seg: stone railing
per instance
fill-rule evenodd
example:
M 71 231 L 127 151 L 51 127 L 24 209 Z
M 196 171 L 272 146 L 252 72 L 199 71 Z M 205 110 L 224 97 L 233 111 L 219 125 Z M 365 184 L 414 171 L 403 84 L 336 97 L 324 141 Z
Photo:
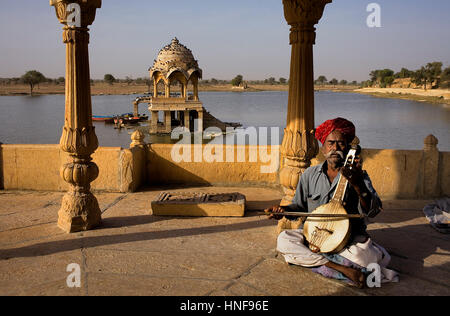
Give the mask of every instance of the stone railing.
M 69 155 L 62 150 L 59 145 L 9 145 L 1 144 L 0 149 L 0 188 L 7 190 L 66 191 L 70 185 L 60 177 L 61 166 L 70 161 Z M 146 146 L 143 142 L 144 134 L 137 132 L 132 135 L 132 142 L 129 149 L 123 149 L 119 147 L 100 147 L 92 156 L 94 162 L 99 166 L 99 177 L 91 183 L 92 189 L 100 191 L 117 192 L 131 192 L 136 190 L 145 183 Z
M 279 146 L 269 146 L 265 159 L 261 154 L 259 146 L 223 146 L 223 161 L 231 161 L 225 157 L 232 151 L 232 162 L 212 162 L 204 157 L 196 158 L 196 152 L 204 153 L 207 145 L 191 145 L 191 158 L 186 161 L 175 162 L 173 158 L 174 145 L 166 144 L 146 144 L 142 132 L 135 132 L 132 136 L 132 142 L 129 149 L 123 149 L 119 147 L 100 147 L 93 155 L 93 160 L 99 167 L 99 177 L 91 183 L 94 190 L 113 192 L 133 192 L 144 186 L 178 184 L 183 186 L 200 185 L 245 186 L 253 185 L 281 188 L 279 181 L 280 166 L 277 161 L 270 161 L 272 151 L 278 158 Z M 439 152 L 437 148 L 437 139 L 431 135 L 426 138 L 423 150 L 363 149 L 364 169 L 368 172 L 377 191 L 383 199 L 424 199 L 445 196 L 450 196 L 450 152 Z M 35 190 L 66 191 L 68 185 L 60 176 L 60 168 L 70 157 L 56 145 L 4 145 L 0 146 L 0 188 L 7 190 Z M 312 166 L 324 160 L 320 154 L 312 161 Z M 241 158 L 236 157 L 242 152 Z

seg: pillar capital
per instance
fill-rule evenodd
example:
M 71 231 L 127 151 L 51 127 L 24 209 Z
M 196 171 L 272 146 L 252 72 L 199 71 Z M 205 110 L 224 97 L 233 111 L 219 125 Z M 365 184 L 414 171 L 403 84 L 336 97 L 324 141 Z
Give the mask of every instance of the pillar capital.
M 318 23 L 322 16 L 326 5 L 327 4 L 332 2 L 332 0 L 283 0 L 284 12 L 285 17 L 289 25 L 295 26 L 310 27 L 314 27 L 314 25 Z
M 429 151 L 433 150 L 437 150 L 437 146 L 439 142 L 437 138 L 434 135 L 430 134 L 424 140 L 424 150 Z
M 79 5 L 81 10 L 80 15 L 81 13 L 81 27 L 84 28 L 92 24 L 95 19 L 96 9 L 101 8 L 102 2 L 101 0 L 50 0 L 50 5 L 55 7 L 56 15 L 61 24 L 67 25 L 67 19 L 68 15 L 67 10 L 67 6 L 72 3 L 75 3 Z
M 90 31 L 86 28 L 73 28 L 66 26 L 64 27 L 63 36 L 63 41 L 65 44 L 72 43 L 72 44 L 77 43 L 82 43 L 89 44 L 89 35 L 88 31 Z
M 325 5 L 333 1 L 331 0 L 283 0 L 284 12 L 285 18 L 288 24 L 291 25 L 290 40 L 291 45 L 299 43 L 315 44 L 316 35 L 314 26 L 318 23 L 324 12 Z

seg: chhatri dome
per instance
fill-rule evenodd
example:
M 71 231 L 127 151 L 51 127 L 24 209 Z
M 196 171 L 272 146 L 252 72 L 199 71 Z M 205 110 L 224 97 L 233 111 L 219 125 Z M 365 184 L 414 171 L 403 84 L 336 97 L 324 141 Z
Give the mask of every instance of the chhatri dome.
M 157 58 L 154 62 L 153 66 L 149 69 L 150 77 L 159 81 L 163 78 L 166 83 L 169 83 L 172 75 L 177 72 L 181 73 L 184 77 L 186 79 L 180 82 L 187 83 L 192 79 L 197 80 L 202 78 L 202 70 L 198 67 L 198 62 L 194 57 L 191 50 L 181 44 L 177 38 L 174 38 L 171 43 L 163 48 L 159 53 Z
M 204 108 L 198 97 L 198 83 L 202 76 L 202 72 L 190 49 L 180 43 L 178 39 L 174 38 L 170 44 L 161 49 L 153 65 L 149 70 L 150 76 L 153 80 L 153 87 L 154 89 L 152 98 L 140 98 L 135 103 L 136 108 L 140 102 L 145 102 L 149 104 L 149 110 L 151 113 L 150 134 L 170 134 L 174 127 L 182 126 L 193 132 L 203 132 L 203 122 Z M 180 88 L 176 87 L 181 92 L 171 93 L 172 85 L 176 84 L 180 83 Z M 158 91 L 161 81 L 164 85 L 164 91 Z M 160 121 L 160 113 L 163 112 L 162 121 Z

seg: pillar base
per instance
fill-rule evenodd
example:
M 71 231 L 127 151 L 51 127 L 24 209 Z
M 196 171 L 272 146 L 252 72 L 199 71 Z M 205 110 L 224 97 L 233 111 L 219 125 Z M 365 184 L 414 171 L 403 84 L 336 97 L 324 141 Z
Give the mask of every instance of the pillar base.
M 101 211 L 96 197 L 91 193 L 84 193 L 68 192 L 63 196 L 61 208 L 58 213 L 58 227 L 68 233 L 72 233 L 82 231 L 87 231 L 101 224 Z
M 280 182 L 282 185 L 284 195 L 280 204 L 282 206 L 286 206 L 292 204 L 300 178 L 302 174 L 307 168 L 300 168 L 300 162 L 285 157 L 285 164 L 280 171 Z

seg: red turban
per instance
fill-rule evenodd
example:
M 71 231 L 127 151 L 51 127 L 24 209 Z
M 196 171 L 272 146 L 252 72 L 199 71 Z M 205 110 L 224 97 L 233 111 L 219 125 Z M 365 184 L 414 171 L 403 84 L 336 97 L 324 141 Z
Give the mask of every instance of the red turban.
M 336 130 L 341 132 L 349 145 L 355 137 L 355 127 L 353 123 L 343 118 L 337 118 L 335 119 L 326 121 L 316 129 L 315 138 L 323 144 L 325 143 L 325 141 L 329 134 Z

